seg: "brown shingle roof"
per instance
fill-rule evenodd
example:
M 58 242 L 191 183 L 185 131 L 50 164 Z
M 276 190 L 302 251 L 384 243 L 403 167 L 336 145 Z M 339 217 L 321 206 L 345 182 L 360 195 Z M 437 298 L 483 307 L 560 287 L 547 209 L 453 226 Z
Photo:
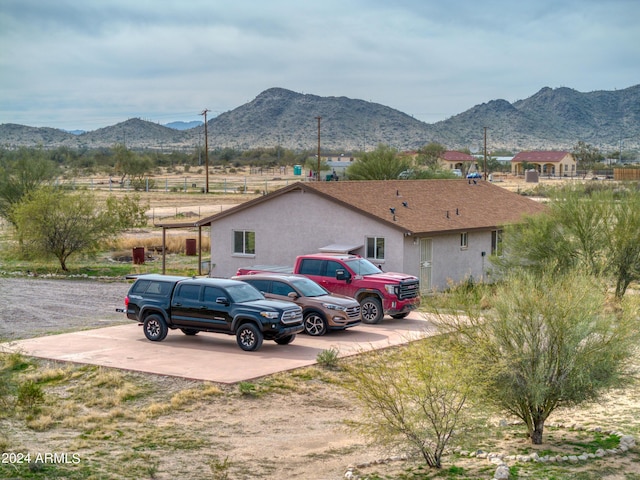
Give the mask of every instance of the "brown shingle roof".
M 521 220 L 523 215 L 534 215 L 547 209 L 540 203 L 479 179 L 475 184 L 465 179 L 440 180 L 341 181 L 337 182 L 298 182 L 278 190 L 268 195 L 247 202 L 197 222 L 200 225 L 206 225 L 277 196 L 300 190 L 315 193 L 334 202 L 412 234 L 423 233 L 430 234 L 495 228 Z
M 518 162 L 560 162 L 570 152 L 564 151 L 524 151 L 526 152 L 521 152 L 514 156 L 511 161 L 515 163 Z

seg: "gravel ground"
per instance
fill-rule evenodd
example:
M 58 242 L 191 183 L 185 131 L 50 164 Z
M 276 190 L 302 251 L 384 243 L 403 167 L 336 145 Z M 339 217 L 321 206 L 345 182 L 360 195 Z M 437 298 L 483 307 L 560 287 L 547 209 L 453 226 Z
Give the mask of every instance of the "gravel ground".
M 129 322 L 122 313 L 116 313 L 115 308 L 122 308 L 130 283 L 125 281 L 67 280 L 32 278 L 5 278 L 0 278 L 0 341 L 9 341 L 85 329 L 104 327 Z

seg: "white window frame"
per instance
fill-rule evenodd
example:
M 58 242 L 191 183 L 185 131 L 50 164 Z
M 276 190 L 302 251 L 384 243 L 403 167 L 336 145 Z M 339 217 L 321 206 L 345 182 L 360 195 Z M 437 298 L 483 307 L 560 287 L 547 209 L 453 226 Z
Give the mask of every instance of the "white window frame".
M 367 236 L 365 244 L 366 258 L 370 260 L 374 260 L 380 262 L 385 260 L 386 242 L 385 237 Z M 374 256 L 369 256 L 369 240 L 373 241 Z M 378 241 L 382 241 L 382 255 L 380 258 L 378 255 Z
M 502 256 L 503 233 L 503 229 L 491 230 L 491 255 L 495 255 Z
M 460 249 L 462 250 L 466 250 L 468 247 L 468 232 L 462 232 L 460 235 Z
M 249 230 L 233 230 L 233 237 L 232 241 L 233 255 L 236 256 L 248 256 L 252 257 L 255 256 L 255 250 L 256 242 L 255 231 Z M 250 234 L 254 235 L 253 236 L 253 243 L 254 245 L 253 252 L 247 252 L 247 244 L 248 238 L 246 237 Z M 236 251 L 236 234 L 242 234 L 242 252 Z

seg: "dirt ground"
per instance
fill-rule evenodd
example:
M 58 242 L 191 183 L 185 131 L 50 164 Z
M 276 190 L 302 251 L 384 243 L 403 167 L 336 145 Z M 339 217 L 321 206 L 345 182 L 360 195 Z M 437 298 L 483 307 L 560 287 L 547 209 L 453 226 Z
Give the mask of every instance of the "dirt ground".
M 115 308 L 122 308 L 129 285 L 127 281 L 60 280 L 56 279 L 0 277 L 0 342 L 92 328 L 104 327 L 126 322 L 123 314 L 115 312 Z
M 362 415 L 361 409 L 343 390 L 330 382 L 310 379 L 304 382 L 302 389 L 276 391 L 261 397 L 231 395 L 215 396 L 181 412 L 179 416 L 167 415 L 147 420 L 146 427 L 174 432 L 178 436 L 189 435 L 210 446 L 204 449 L 174 449 L 161 453 L 153 479 L 211 478 L 211 459 L 229 460 L 228 478 L 253 479 L 300 478 L 318 480 L 343 478 L 348 467 L 360 465 L 359 472 L 383 474 L 395 479 L 409 464 L 403 461 L 381 462 L 392 457 L 393 452 L 367 446 L 365 440 L 346 427 L 346 423 Z M 95 328 L 126 322 L 114 308 L 120 307 L 129 285 L 125 282 L 111 282 L 55 280 L 36 278 L 0 278 L 0 340 L 5 341 L 80 329 Z M 570 425 L 596 426 L 621 431 L 638 430 L 638 396 L 611 396 L 605 403 L 586 409 L 564 412 L 550 420 Z M 640 460 L 637 451 L 576 466 L 576 470 L 587 471 L 605 463 L 608 467 L 584 478 L 605 478 L 611 480 L 640 478 Z M 49 449 L 68 450 L 73 441 L 62 436 L 25 429 L 11 434 L 18 437 L 21 448 L 37 451 L 44 445 Z M 148 380 L 166 391 L 177 391 L 194 385 L 193 381 L 149 375 Z M 524 439 L 504 436 L 495 440 L 495 451 L 508 452 L 532 447 Z M 487 460 L 469 459 L 456 459 L 455 466 L 469 468 L 488 465 Z M 567 442 L 573 434 L 563 430 L 560 434 Z M 492 478 L 490 473 L 478 478 Z M 498 429 L 497 424 L 487 428 Z M 540 450 L 548 448 L 546 443 Z

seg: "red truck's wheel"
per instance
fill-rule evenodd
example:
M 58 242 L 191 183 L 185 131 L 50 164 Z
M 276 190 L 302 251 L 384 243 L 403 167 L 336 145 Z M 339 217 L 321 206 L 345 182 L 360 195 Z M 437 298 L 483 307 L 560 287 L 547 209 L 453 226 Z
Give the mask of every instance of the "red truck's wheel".
M 369 324 L 377 324 L 381 322 L 383 318 L 384 314 L 381 303 L 379 299 L 375 297 L 366 297 L 361 300 L 361 309 L 362 319 L 364 323 Z
M 168 328 L 165 321 L 160 315 L 153 314 L 146 317 L 144 321 L 143 326 L 144 333 L 147 339 L 151 341 L 160 341 L 164 340 L 168 332 Z
M 245 323 L 239 327 L 236 333 L 237 344 L 242 349 L 246 351 L 254 351 L 259 349 L 263 342 L 263 336 L 259 329 L 253 323 Z

